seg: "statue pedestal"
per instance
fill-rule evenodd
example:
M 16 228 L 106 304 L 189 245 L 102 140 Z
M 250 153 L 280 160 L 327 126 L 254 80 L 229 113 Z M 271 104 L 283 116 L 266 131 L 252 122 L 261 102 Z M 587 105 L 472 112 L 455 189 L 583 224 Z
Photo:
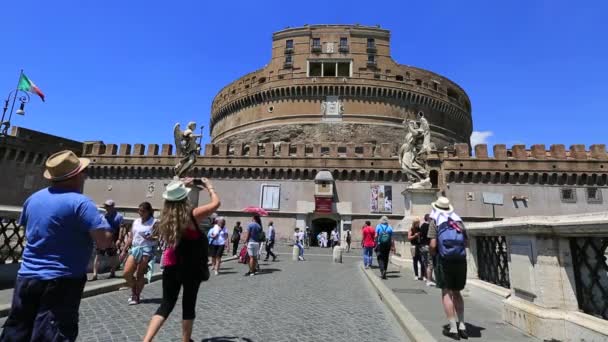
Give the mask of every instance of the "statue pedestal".
M 422 222 L 425 214 L 431 213 L 431 203 L 436 200 L 439 189 L 434 188 L 428 189 L 412 189 L 410 188 L 403 191 L 402 194 L 405 200 L 405 211 L 403 220 L 399 223 L 394 231 L 396 254 L 392 261 L 399 265 L 411 265 L 411 262 L 407 262 L 412 258 L 410 250 L 410 244 L 407 238 L 407 234 L 410 227 L 415 218 L 419 218 Z

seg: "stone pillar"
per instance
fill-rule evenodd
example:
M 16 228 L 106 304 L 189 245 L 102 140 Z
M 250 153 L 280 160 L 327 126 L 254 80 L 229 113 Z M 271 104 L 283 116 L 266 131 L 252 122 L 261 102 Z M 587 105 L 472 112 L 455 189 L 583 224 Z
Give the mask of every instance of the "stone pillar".
M 333 249 L 333 259 L 332 257 L 333 263 L 342 263 L 342 258 L 343 250 L 341 246 L 335 246 Z

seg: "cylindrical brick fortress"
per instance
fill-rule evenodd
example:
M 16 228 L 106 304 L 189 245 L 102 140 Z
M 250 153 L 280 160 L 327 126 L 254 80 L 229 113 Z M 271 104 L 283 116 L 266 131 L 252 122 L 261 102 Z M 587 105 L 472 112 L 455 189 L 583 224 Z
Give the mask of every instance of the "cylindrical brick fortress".
M 405 135 L 404 118 L 415 119 L 418 112 L 423 111 L 431 126 L 432 140 L 438 148 L 462 142 L 468 143 L 472 130 L 471 104 L 467 94 L 457 84 L 433 72 L 396 63 L 390 55 L 390 32 L 381 28 L 356 25 L 311 25 L 277 32 L 273 34 L 272 59 L 264 68 L 246 75 L 226 86 L 217 94 L 212 104 L 211 135 L 213 143 L 279 142 L 351 142 L 362 143 L 401 142 Z

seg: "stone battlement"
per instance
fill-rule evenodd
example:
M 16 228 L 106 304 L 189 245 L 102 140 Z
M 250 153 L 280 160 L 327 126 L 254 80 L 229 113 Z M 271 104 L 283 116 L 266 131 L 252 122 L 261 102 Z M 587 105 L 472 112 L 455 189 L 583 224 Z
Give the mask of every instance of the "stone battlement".
M 513 145 L 510 150 L 503 144 L 498 144 L 493 146 L 493 157 L 488 157 L 488 147 L 485 143 L 474 146 L 474 155 L 471 154 L 468 144 L 455 144 L 455 154 L 450 158 L 461 159 L 478 159 L 483 160 L 487 159 L 502 160 L 517 160 L 521 161 L 534 160 L 598 160 L 603 161 L 608 160 L 608 154 L 605 144 L 597 144 L 591 145 L 589 150 L 585 150 L 585 145 L 580 144 L 572 145 L 567 150 L 564 144 L 557 144 L 551 145 L 547 151 L 545 144 L 536 144 L 527 149 L 525 145 Z
M 204 145 L 204 157 L 235 157 L 268 158 L 278 157 L 283 158 L 293 157 L 300 158 L 342 157 L 353 158 L 391 158 L 397 156 L 398 146 L 389 142 L 376 145 L 369 143 L 362 144 L 348 143 L 344 144 L 336 143 L 319 143 L 307 144 L 303 143 L 269 142 L 270 143 L 247 144 L 237 144 L 231 145 L 224 143 Z M 99 142 L 85 143 L 83 149 L 83 155 L 90 157 L 125 156 L 150 156 L 171 157 L 175 156 L 174 146 L 170 144 L 162 144 L 159 149 L 159 144 L 151 144 L 147 145 L 141 144 L 106 144 Z

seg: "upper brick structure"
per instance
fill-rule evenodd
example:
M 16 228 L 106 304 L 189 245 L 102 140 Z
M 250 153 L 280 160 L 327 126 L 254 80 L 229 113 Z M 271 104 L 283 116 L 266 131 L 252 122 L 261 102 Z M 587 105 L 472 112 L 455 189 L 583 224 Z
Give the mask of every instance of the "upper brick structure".
M 286 29 L 273 34 L 271 61 L 264 68 L 246 75 L 226 86 L 217 94 L 212 104 L 211 135 L 213 142 L 237 143 L 282 141 L 295 142 L 341 142 L 370 143 L 403 141 L 405 133 L 403 122 L 405 118 L 413 119 L 422 110 L 430 123 L 434 141 L 438 148 L 460 142 L 468 142 L 472 129 L 471 104 L 466 92 L 455 83 L 442 76 L 426 70 L 399 64 L 390 56 L 390 31 L 381 28 L 357 25 L 308 25 L 302 27 Z

